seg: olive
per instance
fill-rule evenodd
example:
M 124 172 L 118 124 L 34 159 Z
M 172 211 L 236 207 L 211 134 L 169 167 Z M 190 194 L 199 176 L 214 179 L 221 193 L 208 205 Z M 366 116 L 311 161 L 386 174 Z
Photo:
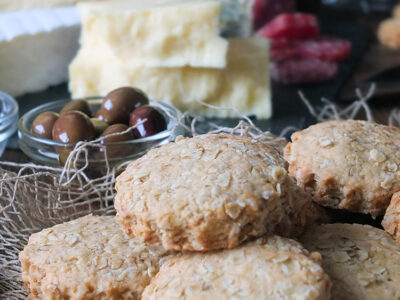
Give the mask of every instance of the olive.
M 128 124 L 129 120 L 130 113 L 136 108 L 149 103 L 147 96 L 140 90 L 135 88 L 129 87 L 123 87 L 112 91 L 104 98 L 100 109 L 95 117 L 106 122 L 111 125 L 112 124 L 121 123 Z
M 66 163 L 68 158 L 71 151 L 71 149 L 67 148 L 65 148 L 59 151 L 59 162 L 61 166 L 65 166 Z
M 116 135 L 104 138 L 102 141 L 104 144 L 120 142 L 129 140 L 134 139 L 134 137 L 133 132 L 129 131 L 125 133 L 120 135 Z M 110 126 L 102 133 L 102 137 L 116 133 L 119 133 L 125 131 L 129 128 L 127 125 L 123 124 L 115 124 Z
M 91 118 L 90 120 L 92 123 L 95 129 L 97 137 L 98 136 L 100 136 L 109 126 L 109 124 L 103 121 L 96 118 Z
M 96 134 L 95 129 L 88 116 L 83 113 L 79 111 L 70 111 L 59 117 L 55 123 L 53 127 L 52 136 L 55 141 L 66 143 L 74 143 L 80 141 L 86 141 L 90 140 L 94 138 Z
M 60 111 L 60 115 L 62 115 L 68 112 L 73 111 L 79 111 L 85 114 L 89 117 L 91 117 L 91 112 L 88 103 L 84 100 L 73 100 L 64 106 L 64 108 Z
M 116 146 L 110 143 L 116 143 L 130 140 L 134 139 L 134 135 L 133 135 L 132 131 L 129 131 L 119 135 L 115 135 L 108 137 L 104 138 L 101 143 L 106 145 L 105 147 L 108 157 L 114 157 L 123 156 L 130 152 L 132 147 L 129 145 L 120 145 L 116 144 Z M 105 136 L 126 131 L 129 127 L 124 124 L 115 124 L 110 126 L 105 130 L 101 136 Z
M 159 111 L 153 107 L 149 105 L 144 105 L 134 110 L 131 115 L 129 125 L 130 127 L 135 125 L 147 119 L 144 123 L 139 125 L 132 130 L 137 138 L 141 138 L 151 136 L 163 131 L 167 128 L 167 124 L 165 119 L 163 115 Z
M 56 113 L 52 112 L 44 112 L 40 114 L 39 114 L 34 120 L 31 126 L 31 132 L 35 135 L 44 138 L 48 139 L 52 139 L 52 131 L 54 124 L 60 116 Z

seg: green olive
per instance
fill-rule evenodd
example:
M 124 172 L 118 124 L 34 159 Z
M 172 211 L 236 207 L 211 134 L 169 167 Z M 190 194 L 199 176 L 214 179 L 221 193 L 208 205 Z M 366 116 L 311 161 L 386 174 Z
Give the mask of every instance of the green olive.
M 71 149 L 69 148 L 65 148 L 59 151 L 59 162 L 61 166 L 65 166 L 66 163 L 68 158 L 71 151 Z
M 109 126 L 109 124 L 99 119 L 95 118 L 91 118 L 90 120 L 92 123 L 95 129 L 97 137 L 98 136 L 100 136 Z

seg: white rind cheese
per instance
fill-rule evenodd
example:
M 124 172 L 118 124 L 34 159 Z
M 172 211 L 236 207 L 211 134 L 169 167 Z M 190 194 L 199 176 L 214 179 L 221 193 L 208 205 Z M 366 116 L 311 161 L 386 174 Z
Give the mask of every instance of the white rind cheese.
M 125 64 L 130 66 L 165 67 L 181 67 L 185 66 L 217 68 L 224 68 L 226 64 L 226 56 L 228 45 L 227 40 L 219 36 L 220 30 L 219 21 L 222 4 L 218 1 L 192 1 L 150 0 L 146 1 L 132 0 L 128 1 L 116 1 L 100 3 L 83 3 L 79 5 L 82 22 L 82 33 L 81 42 L 84 47 L 95 48 L 117 58 Z
M 57 8 L 39 9 L 25 11 L 19 11 L 0 14 L 0 90 L 17 97 L 28 92 L 34 92 L 46 89 L 47 87 L 61 83 L 67 80 L 68 74 L 68 66 L 78 49 L 79 31 L 79 16 L 75 7 L 61 7 Z
M 90 1 L 107 1 L 105 0 L 0 0 L 0 12 L 9 11 L 14 11 L 31 9 L 36 8 L 52 7 L 61 6 L 67 6 L 74 5 L 79 2 Z
M 86 48 L 82 49 L 70 67 L 70 89 L 74 98 L 106 95 L 109 91 L 122 86 L 135 86 L 144 90 L 151 98 L 169 103 L 183 111 L 189 111 L 209 117 L 237 117 L 241 115 L 255 115 L 260 119 L 270 118 L 272 111 L 268 64 L 268 42 L 261 38 L 250 38 L 246 39 L 231 39 L 227 57 L 227 69 L 198 68 L 186 67 L 176 68 L 150 67 L 137 67 L 133 68 L 114 58 L 101 56 L 94 49 Z M 210 109 L 200 103 L 201 101 L 213 105 L 235 109 L 222 110 Z

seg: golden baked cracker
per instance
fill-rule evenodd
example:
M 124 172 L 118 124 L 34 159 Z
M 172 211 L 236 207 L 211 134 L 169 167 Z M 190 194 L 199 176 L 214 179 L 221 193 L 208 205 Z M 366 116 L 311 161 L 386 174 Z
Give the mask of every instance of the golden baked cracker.
M 319 123 L 292 135 L 292 142 L 285 147 L 285 157 L 289 164 L 289 174 L 297 179 L 298 184 L 313 194 L 314 200 L 321 205 L 335 208 L 370 214 L 374 216 L 383 215 L 389 203 L 391 196 L 400 189 L 400 128 L 391 127 L 365 121 L 342 120 Z
M 266 233 L 278 233 L 289 236 L 301 232 L 307 224 L 320 217 L 320 211 L 312 204 L 310 196 L 297 186 L 292 178 L 287 175 L 287 164 L 276 149 L 267 143 L 254 140 L 250 137 L 238 136 L 226 134 L 207 134 L 189 138 L 180 138 L 175 142 L 150 151 L 143 157 L 131 163 L 117 179 L 116 187 L 117 191 L 115 204 L 118 219 L 124 224 L 126 231 L 146 243 L 159 243 L 166 249 L 204 251 L 223 248 L 232 248 L 250 237 L 258 237 Z
M 164 263 L 159 272 L 153 279 L 151 283 L 145 290 L 142 296 L 143 300 L 158 299 L 265 299 L 271 300 L 278 299 L 305 299 L 309 300 L 318 299 L 330 299 L 331 282 L 320 265 L 320 255 L 316 253 L 310 254 L 297 242 L 276 236 L 272 236 L 229 250 L 215 251 L 206 253 L 186 254 L 172 258 Z
M 382 225 L 387 232 L 393 236 L 399 246 L 400 246 L 400 192 L 394 194 L 392 198 L 389 206 L 387 210 L 386 211 L 384 218 L 382 222 Z
M 332 292 L 332 300 L 365 300 L 388 299 L 400 299 L 400 269 L 399 265 L 400 257 L 400 247 L 396 246 L 392 238 L 384 231 L 368 225 L 350 224 L 328 224 L 326 225 L 321 225 L 307 232 L 304 236 L 300 238 L 300 242 L 310 251 L 318 251 L 322 256 L 322 265 L 325 271 L 329 276 L 333 283 Z
M 400 18 L 400 4 L 398 4 L 394 6 L 392 10 L 392 14 L 393 18 Z
M 158 246 L 147 246 L 140 243 L 136 240 L 127 238 L 120 223 L 112 216 L 103 217 L 87 216 L 82 218 L 46 229 L 34 234 L 30 237 L 29 242 L 19 256 L 22 267 L 22 278 L 29 293 L 29 299 L 139 299 L 142 292 L 149 283 L 151 278 L 157 273 L 161 262 L 168 252 Z
M 393 19 L 388 19 L 381 22 L 379 25 L 377 33 L 378 38 L 381 43 L 389 48 L 397 50 L 400 49 L 400 19 L 396 18 L 391 18 Z

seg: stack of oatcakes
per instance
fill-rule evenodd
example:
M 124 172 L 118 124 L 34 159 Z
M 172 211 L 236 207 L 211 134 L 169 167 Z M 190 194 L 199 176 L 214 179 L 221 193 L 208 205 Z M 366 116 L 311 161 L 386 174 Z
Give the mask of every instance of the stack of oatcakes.
M 284 160 L 280 150 L 268 143 L 247 137 L 225 134 L 209 134 L 188 138 L 179 137 L 175 142 L 150 151 L 146 155 L 130 164 L 117 180 L 115 205 L 117 217 L 88 216 L 44 230 L 31 236 L 28 244 L 20 254 L 22 277 L 31 299 L 377 299 L 398 299 L 400 280 L 400 249 L 389 235 L 382 230 L 367 225 L 349 224 L 318 224 L 329 221 L 321 205 L 378 216 L 384 213 L 393 194 L 400 190 L 400 138 L 400 129 L 359 121 L 333 121 L 315 125 L 293 135 L 293 142 L 286 145 Z M 400 206 L 399 195 L 395 196 L 384 222 L 389 232 L 399 238 Z

